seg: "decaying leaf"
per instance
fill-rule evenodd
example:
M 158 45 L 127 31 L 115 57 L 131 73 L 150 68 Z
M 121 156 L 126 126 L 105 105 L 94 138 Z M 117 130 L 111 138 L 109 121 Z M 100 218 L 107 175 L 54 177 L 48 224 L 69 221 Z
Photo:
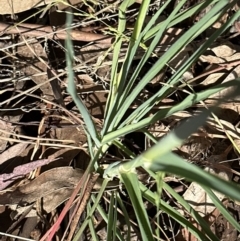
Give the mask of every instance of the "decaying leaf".
M 28 45 L 19 46 L 17 49 L 18 55 L 22 60 L 26 61 L 25 65 L 20 67 L 21 71 L 25 73 L 25 75 L 30 76 L 35 83 L 37 85 L 42 84 L 44 84 L 39 87 L 45 96 L 45 98 L 49 100 L 53 100 L 54 99 L 54 95 L 51 84 L 48 80 L 48 78 L 47 74 L 43 74 L 42 72 L 46 73 L 48 68 L 47 67 L 46 63 L 48 62 L 46 53 L 45 52 L 41 44 L 37 41 Z M 42 74 L 39 76 L 40 72 Z
M 71 142 L 75 142 L 76 145 L 82 145 L 85 143 L 86 143 L 87 138 L 83 128 L 80 126 L 79 128 L 75 127 L 71 127 L 71 123 L 70 125 L 68 121 L 62 120 L 59 122 L 59 126 L 64 126 L 61 128 L 56 128 L 51 130 L 50 134 L 51 138 L 61 140 L 70 140 Z M 68 124 L 69 126 L 69 127 L 67 126 Z
M 0 120 L 0 152 L 4 151 L 6 148 L 6 146 L 8 142 L 7 138 L 9 138 L 11 134 L 11 131 L 15 128 L 11 125 L 13 124 L 8 123 L 3 120 Z M 7 131 L 8 133 L 5 132 Z M 1 131 L 2 130 L 4 131 Z
M 226 42 L 228 43 L 218 46 L 214 47 L 210 50 L 214 53 L 212 54 L 204 54 L 200 56 L 200 58 L 202 62 L 206 62 L 212 64 L 223 64 L 227 65 L 225 71 L 218 72 L 209 74 L 207 77 L 201 84 L 205 86 L 215 83 L 223 77 L 226 72 L 226 70 L 231 70 L 233 66 L 231 64 L 228 69 L 228 63 L 235 62 L 233 61 L 238 61 L 240 57 L 240 53 L 235 51 L 239 50 L 239 47 L 234 45 L 229 42 Z M 224 82 L 226 82 L 239 76 L 239 67 L 236 65 L 240 63 L 236 63 L 235 67 L 223 81 Z
M 15 209 L 17 208 L 16 212 L 23 212 L 28 206 L 37 201 L 41 199 L 42 206 L 41 208 L 48 213 L 55 209 L 58 206 L 67 199 L 69 198 L 73 190 L 83 175 L 84 171 L 80 169 L 74 169 L 71 167 L 58 167 L 45 172 L 32 181 L 24 185 L 18 187 L 14 190 L 9 192 L 2 193 L 0 196 L 0 205 L 9 205 L 10 208 Z M 96 190 L 100 189 L 103 180 L 99 178 L 96 183 L 94 187 L 95 191 Z M 119 182 L 111 181 L 108 185 L 109 188 L 113 188 L 117 186 Z M 35 209 L 27 215 L 30 216 L 37 216 Z
M 211 99 L 218 100 L 222 100 L 227 97 L 224 96 L 230 96 L 230 92 L 231 94 L 235 88 L 236 89 L 235 85 L 230 87 L 223 89 L 225 90 L 220 91 L 217 93 L 211 96 Z M 223 83 L 228 82 L 237 78 L 240 76 L 240 65 L 239 65 L 233 69 L 226 77 L 223 82 Z M 240 98 L 239 94 L 238 96 L 233 96 L 233 97 L 228 99 L 228 101 L 232 100 L 233 101 L 239 100 Z
M 236 49 L 234 45 L 232 43 L 228 42 L 224 44 L 219 46 L 214 47 L 211 49 L 215 54 L 216 56 L 221 57 L 223 58 L 232 56 L 235 52 L 236 54 Z
M 37 7 L 45 5 L 53 2 L 55 0 L 30 0 L 26 1 L 10 0 L 0 0 L 0 4 L 1 6 L 0 10 L 0 14 L 9 14 L 22 12 L 30 9 L 34 7 Z
M 239 132 L 240 134 L 240 128 L 236 127 L 232 124 L 231 123 L 224 120 L 220 120 L 222 125 L 224 128 L 224 130 L 223 129 L 222 127 L 217 124 L 213 118 L 209 118 L 208 122 L 207 120 L 207 125 L 211 128 L 215 130 L 217 130 L 221 132 L 224 132 L 225 129 L 227 131 L 229 135 L 236 139 L 239 139 L 240 137 Z
M 8 14 L 17 13 L 29 10 L 29 9 L 34 8 L 40 7 L 49 4 L 58 4 L 60 9 L 63 9 L 67 7 L 68 5 L 69 4 L 64 4 L 64 1 L 54 0 L 25 0 L 21 1 L 17 0 L 0 0 L 0 6 L 1 6 L 0 10 L 0 14 Z M 83 0 L 68 0 L 68 3 L 72 5 L 76 5 L 78 3 L 82 1 Z
M 7 150 L 0 154 L 0 165 L 4 163 L 6 161 L 17 156 L 23 152 L 23 150 L 25 150 L 28 145 L 29 144 L 22 142 L 24 143 L 19 143 L 7 149 Z
M 15 167 L 12 173 L 5 173 L 0 175 L 0 190 L 2 190 L 5 188 L 17 179 L 18 179 L 29 173 L 35 169 L 39 167 L 47 164 L 55 160 L 44 159 L 43 160 L 39 160 L 35 161 Z

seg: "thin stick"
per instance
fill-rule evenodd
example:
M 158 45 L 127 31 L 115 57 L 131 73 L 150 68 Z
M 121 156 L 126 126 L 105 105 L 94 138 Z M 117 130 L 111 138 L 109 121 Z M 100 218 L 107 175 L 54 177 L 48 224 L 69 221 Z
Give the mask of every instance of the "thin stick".
M 57 30 L 58 31 L 53 31 L 52 27 L 51 26 L 47 26 L 35 24 L 22 23 L 17 25 L 8 24 L 1 22 L 0 23 L 0 35 L 5 34 L 19 34 L 19 33 L 26 36 L 41 37 L 46 37 L 51 38 L 55 37 L 59 39 L 66 39 L 67 35 L 66 28 L 62 28 Z M 87 42 L 96 42 L 104 44 L 108 44 L 111 45 L 115 38 L 111 36 L 107 36 L 100 34 L 91 33 L 82 31 L 75 30 L 71 30 L 71 39 L 74 40 L 82 41 Z
M 71 241 L 80 218 L 83 212 L 84 211 L 91 194 L 92 190 L 93 189 L 98 177 L 99 177 L 99 174 L 97 174 L 92 176 L 88 183 L 87 188 L 85 192 L 85 194 L 81 203 L 78 209 L 76 214 L 75 214 L 73 219 L 71 223 L 70 231 L 68 236 L 67 241 Z
M 52 239 L 54 235 L 58 229 L 63 219 L 70 208 L 75 198 L 81 189 L 84 185 L 83 183 L 84 181 L 89 179 L 89 175 L 86 171 L 80 180 L 71 196 L 61 213 L 57 221 L 56 222 L 47 232 L 41 239 L 40 241 L 44 241 L 47 237 L 47 241 L 52 241 Z

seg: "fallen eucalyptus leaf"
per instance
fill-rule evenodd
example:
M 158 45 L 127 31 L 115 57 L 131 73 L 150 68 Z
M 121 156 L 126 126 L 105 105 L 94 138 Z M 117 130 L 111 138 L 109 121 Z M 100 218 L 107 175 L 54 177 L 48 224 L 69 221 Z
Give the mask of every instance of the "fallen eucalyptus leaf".
M 24 151 L 28 145 L 28 143 L 26 143 L 22 142 L 24 143 L 19 143 L 13 146 L 12 146 L 6 150 L 2 153 L 0 155 L 0 165 L 7 161 L 8 160 L 17 156 L 21 153 L 22 153 L 23 149 Z
M 71 167 L 58 167 L 45 172 L 32 181 L 24 185 L 20 186 L 14 190 L 9 192 L 6 192 L 0 195 L 0 205 L 7 205 L 18 212 L 23 212 L 28 206 L 37 201 L 41 199 L 41 209 L 48 213 L 53 210 L 62 203 L 69 198 L 75 187 L 80 180 L 84 173 L 84 171 L 80 169 L 74 169 Z M 103 179 L 99 178 L 94 186 L 94 190 L 100 189 L 102 184 Z M 117 181 L 110 181 L 108 184 L 108 188 L 114 188 L 119 185 Z M 28 214 L 28 216 L 32 216 L 37 215 L 35 210 Z M 25 208 L 21 208 L 22 205 Z
M 56 160 L 57 159 L 52 160 L 46 159 L 41 159 L 43 160 L 39 160 L 35 161 L 15 167 L 12 173 L 5 173 L 0 175 L 0 190 L 2 190 L 5 188 L 17 179 L 18 179 L 29 173 L 35 169 L 42 166 L 49 164 L 51 162 Z

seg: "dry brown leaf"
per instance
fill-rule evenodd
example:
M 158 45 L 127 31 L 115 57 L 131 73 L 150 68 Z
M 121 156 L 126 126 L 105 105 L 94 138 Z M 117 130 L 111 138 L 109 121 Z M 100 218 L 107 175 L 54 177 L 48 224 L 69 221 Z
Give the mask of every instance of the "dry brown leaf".
M 214 47 L 211 49 L 215 54 L 216 56 L 221 57 L 223 58 L 232 56 L 236 51 L 234 48 L 234 45 L 229 42 L 226 43 L 226 44 Z
M 74 141 L 77 145 L 82 146 L 85 142 L 86 144 L 87 139 L 86 135 L 82 127 L 76 128 L 77 127 L 72 127 L 70 126 L 71 124 L 65 120 L 61 120 L 58 124 L 60 127 L 62 124 L 63 128 L 56 128 L 51 130 L 50 133 L 51 138 L 61 140 L 71 140 L 71 142 Z M 63 125 L 69 125 L 69 127 L 65 126 Z
M 214 98 L 216 102 L 216 100 L 224 100 L 225 98 L 225 96 L 231 96 L 232 91 L 237 88 L 235 87 L 237 86 L 232 86 L 234 87 L 229 87 L 215 94 L 211 95 L 210 99 Z M 239 65 L 233 69 L 227 76 L 223 81 L 223 83 L 228 82 L 237 78 L 240 77 L 240 65 Z M 233 102 L 240 99 L 240 96 L 234 96 L 233 98 L 229 98 L 228 101 L 232 100 Z
M 238 95 L 231 97 L 233 95 L 231 94 L 236 88 L 236 86 L 231 86 L 212 95 L 207 99 L 203 102 L 207 105 L 212 105 L 216 104 L 220 99 L 222 103 L 218 107 L 231 109 L 240 114 L 239 110 L 239 106 L 240 96 Z M 240 76 L 240 65 L 238 65 L 224 78 L 221 82 L 223 83 L 228 82 L 237 78 Z M 202 83 L 202 85 L 206 85 L 211 84 L 217 81 L 217 77 L 221 78 L 223 74 L 224 73 L 215 73 L 217 74 L 212 74 L 205 79 Z M 227 99 L 226 98 L 226 96 L 230 96 Z M 232 56 L 232 57 L 236 55 L 236 54 Z M 221 100 L 225 100 L 226 101 L 223 101 Z
M 48 164 L 55 160 L 41 159 L 43 160 L 32 161 L 32 162 L 21 165 L 15 167 L 11 173 L 8 173 L 0 174 L 0 190 L 2 190 L 4 189 L 13 182 L 18 179 L 29 173 L 35 169 L 37 168 Z
M 57 147 L 53 148 L 48 148 L 45 153 L 45 155 L 48 159 L 52 160 L 53 159 L 59 158 L 58 162 L 54 162 L 48 165 L 47 167 L 54 168 L 52 167 L 66 166 L 70 165 L 71 161 L 80 153 L 83 148 L 83 145 L 86 143 L 87 139 L 86 135 L 82 127 L 76 128 L 78 127 L 71 126 L 70 122 L 64 119 L 60 119 L 62 120 L 57 124 L 62 127 L 60 128 L 52 128 L 49 133 L 51 138 L 54 140 L 54 139 L 61 140 L 65 140 L 63 141 L 69 140 L 70 143 L 75 143 L 75 146 L 79 146 L 79 149 L 65 148 L 57 149 Z M 85 160 L 81 160 L 81 162 L 85 162 Z M 69 127 L 67 126 L 65 125 L 69 125 Z M 45 166 L 44 169 L 46 170 Z
M 27 208 L 27 206 L 40 199 L 42 204 L 42 209 L 48 213 L 53 210 L 68 198 L 69 198 L 73 190 L 83 175 L 84 171 L 80 169 L 74 169 L 71 167 L 58 167 L 45 172 L 32 181 L 24 185 L 20 186 L 14 190 L 10 192 L 2 193 L 0 196 L 0 205 L 7 205 L 14 209 L 17 207 L 19 207 L 16 211 L 20 213 Z M 95 191 L 96 190 L 100 189 L 103 180 L 99 178 L 96 183 L 94 187 Z M 112 188 L 117 186 L 118 182 L 113 181 L 109 183 L 108 187 Z M 27 215 L 29 216 L 35 216 L 36 212 L 34 210 Z M 22 205 L 24 208 L 19 209 Z
M 224 63 L 226 62 L 224 58 L 219 57 L 211 55 L 202 55 L 201 57 L 200 55 L 200 60 L 203 62 L 208 62 L 206 63 L 215 64 L 213 63 L 217 64 Z
M 226 43 L 222 45 L 213 47 L 212 46 L 211 50 L 213 53 L 213 55 L 206 55 L 204 54 L 200 56 L 200 60 L 204 62 L 207 62 L 211 64 L 215 64 L 226 63 L 236 60 L 238 60 L 240 56 L 239 49 L 240 51 L 239 46 L 233 44 L 229 42 Z
M 25 65 L 20 67 L 23 72 L 28 76 L 32 78 L 32 79 L 36 84 L 36 85 L 40 84 L 45 83 L 45 84 L 39 87 L 48 100 L 53 100 L 54 98 L 54 94 L 51 85 L 48 80 L 47 73 L 46 75 L 47 69 L 46 63 L 48 62 L 48 58 L 42 46 L 39 42 L 35 42 L 28 45 L 18 46 L 17 51 L 18 56 L 23 60 L 28 61 Z M 39 76 L 33 76 L 40 73 L 44 73 Z M 41 58 L 43 62 L 42 62 L 38 59 Z M 31 47 L 32 51 L 28 48 Z
M 222 127 L 217 124 L 213 118 L 209 118 L 206 123 L 210 128 L 221 132 L 225 132 L 224 129 L 229 133 L 227 134 L 231 135 L 233 138 L 240 139 L 240 128 L 238 128 L 233 125 L 229 122 L 224 120 L 220 120 L 222 125 L 225 128 L 223 129 Z
M 23 152 L 23 150 L 25 150 L 28 145 L 27 143 L 19 143 L 15 145 L 7 149 L 7 150 L 0 154 L 0 165 L 4 163 L 4 162 L 17 156 Z
M 208 85 L 216 83 L 224 74 L 223 72 L 217 72 L 219 73 L 214 73 L 207 76 L 207 78 L 200 84 L 204 86 L 208 86 Z
M 48 57 L 42 45 L 37 41 L 36 42 L 21 46 L 17 47 L 18 56 L 25 61 L 26 61 L 25 65 L 20 67 L 22 71 L 34 81 L 36 85 L 40 85 L 39 87 L 43 93 L 46 99 L 52 101 L 53 99 L 57 100 L 58 104 L 64 106 L 63 98 L 61 93 L 61 89 L 57 78 L 54 78 L 54 70 L 49 68 L 47 64 L 48 62 Z M 51 81 L 47 80 L 51 78 Z M 43 85 L 41 84 L 46 83 Z
M 238 60 L 240 59 L 240 53 L 235 53 L 234 55 L 227 57 L 226 56 L 226 61 L 229 62 L 233 61 Z
M 16 13 L 14 14 L 21 12 L 26 11 L 30 9 L 40 7 L 49 4 L 55 3 L 59 5 L 59 9 L 61 9 L 61 10 L 67 7 L 69 5 L 64 4 L 64 2 L 63 1 L 53 0 L 21 0 L 23 1 L 15 0 L 0 0 L 0 6 L 1 6 L 0 10 L 0 14 L 9 14 Z M 72 5 L 75 5 L 82 1 L 83 0 L 68 0 L 68 3 Z
M 7 138 L 9 138 L 11 134 L 11 131 L 15 128 L 11 125 L 13 124 L 8 123 L 3 120 L 0 119 L 0 148 L 0 152 L 4 151 L 6 148 L 6 146 L 8 142 Z M 2 129 L 4 132 L 1 131 Z M 8 133 L 5 132 L 7 131 Z
M 45 153 L 48 159 L 52 160 L 55 159 L 59 159 L 57 162 L 53 162 L 48 165 L 46 170 L 56 167 L 65 166 L 69 166 L 73 159 L 77 156 L 80 151 L 81 153 L 81 149 L 64 148 L 58 149 L 60 150 L 53 148 L 49 148 Z M 45 170 L 45 168 L 42 169 Z
M 21 0 L 23 1 L 15 0 L 0 0 L 0 6 L 1 6 L 0 10 L 0 14 L 9 14 L 22 12 L 30 9 L 35 7 L 39 7 L 50 3 L 54 2 L 54 0 Z

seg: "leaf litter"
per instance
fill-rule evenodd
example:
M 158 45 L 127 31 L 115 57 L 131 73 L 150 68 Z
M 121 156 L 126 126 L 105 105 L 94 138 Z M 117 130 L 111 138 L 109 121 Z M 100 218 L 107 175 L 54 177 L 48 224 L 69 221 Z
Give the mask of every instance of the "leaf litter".
M 4 222 L 4 215 L 8 214 L 13 218 L 0 227 L 0 232 L 38 240 L 44 235 L 48 227 L 53 225 L 54 214 L 59 214 L 63 204 L 68 200 L 82 176 L 90 158 L 87 149 L 87 140 L 82 119 L 66 90 L 67 81 L 64 44 L 62 40 L 66 38 L 62 24 L 68 9 L 71 5 L 90 13 L 106 6 L 102 3 L 89 5 L 77 0 L 69 1 L 70 5 L 50 0 L 46 1 L 13 1 L 0 0 L 0 14 L 5 21 L 0 22 L 1 38 L 1 61 L 0 66 L 1 84 L 0 159 L 0 204 L 4 211 L 0 213 L 0 223 Z M 107 32 L 106 25 L 116 27 L 117 18 L 109 17 L 103 22 L 93 23 L 76 13 L 74 21 L 83 23 L 72 32 L 75 53 L 74 68 L 78 92 L 91 114 L 96 125 L 101 130 L 109 87 L 112 56 L 111 43 L 113 39 Z M 221 105 L 217 117 L 221 121 L 221 125 L 213 118 L 209 118 L 205 126 L 187 140 L 184 145 L 174 151 L 200 166 L 218 175 L 225 172 L 227 180 L 238 176 L 239 164 L 237 160 L 223 165 L 218 162 L 238 158 L 239 154 L 236 148 L 232 148 L 226 133 L 239 143 L 239 100 L 235 98 Z M 239 37 L 223 39 L 213 44 L 183 76 L 184 80 L 190 83 L 192 88 L 199 90 L 219 82 L 225 82 L 240 76 L 239 65 Z M 175 185 L 181 195 L 190 202 L 196 202 L 192 207 L 207 219 L 214 233 L 223 240 L 228 235 L 230 241 L 235 241 L 238 233 L 210 203 L 202 189 L 197 191 L 198 198 L 194 193 L 198 187 L 193 183 L 186 183 L 174 177 L 167 177 L 166 182 Z M 141 97 L 150 98 L 174 72 L 187 61 L 196 48 L 206 40 L 202 39 L 194 41 L 186 47 L 146 86 Z M 160 138 L 177 125 L 181 121 L 195 113 L 193 109 L 178 113 L 149 128 L 149 130 L 156 138 Z M 184 25 L 180 25 L 169 28 L 150 60 L 150 65 L 170 47 L 187 29 Z M 123 141 L 134 153 L 139 154 L 152 144 L 148 138 L 139 137 L 139 132 L 123 137 Z M 154 107 L 157 109 L 176 104 L 184 97 L 180 90 Z M 179 228 L 174 234 L 176 240 L 194 240 L 185 228 Z M 115 158 L 123 158 L 123 154 L 113 150 L 104 157 L 108 161 Z M 221 197 L 225 206 L 239 213 L 239 207 L 237 203 L 226 201 Z M 204 101 L 208 105 L 213 104 L 225 94 L 221 92 Z M 225 22 L 230 13 L 228 11 L 212 28 L 218 28 Z M 13 10 L 16 17 L 15 26 L 6 22 Z M 119 57 L 119 62 L 124 61 L 127 45 L 125 42 Z M 116 6 L 104 9 L 107 15 L 116 12 Z M 36 217 L 36 225 L 29 229 L 28 221 Z M 106 225 L 98 234 L 101 241 L 106 233 Z M 141 49 L 137 50 L 136 64 L 142 57 L 143 53 Z M 142 170 L 138 170 L 139 177 L 144 174 L 143 182 L 147 182 L 147 174 Z M 99 189 L 103 180 L 98 178 L 93 189 Z M 131 107 L 133 109 L 143 101 L 139 97 Z M 129 31 L 132 27 L 135 20 L 129 16 Z M 195 18 L 196 22 L 207 13 L 203 11 Z M 138 12 L 141 1 L 137 1 L 134 12 Z M 239 30 L 237 21 L 232 28 L 235 33 Z M 210 29 L 205 34 L 207 38 L 214 29 Z M 203 108 L 204 104 L 200 103 L 193 107 Z M 114 182 L 109 185 L 114 189 L 118 184 Z M 101 220 L 99 213 L 95 213 L 96 220 Z M 61 232 L 56 234 L 59 239 L 64 236 Z M 238 11 L 240 6 L 234 6 L 233 11 Z M 53 28 L 60 32 L 52 35 Z M 159 8 L 157 1 L 152 5 Z M 40 6 L 42 15 L 37 14 Z M 143 74 L 149 67 L 144 66 Z M 164 217 L 165 225 L 168 218 Z M 222 171 L 216 171 L 218 166 Z M 211 219 L 207 215 L 216 217 Z M 231 91 L 230 88 L 223 91 Z M 204 210 L 200 209 L 202 204 Z

